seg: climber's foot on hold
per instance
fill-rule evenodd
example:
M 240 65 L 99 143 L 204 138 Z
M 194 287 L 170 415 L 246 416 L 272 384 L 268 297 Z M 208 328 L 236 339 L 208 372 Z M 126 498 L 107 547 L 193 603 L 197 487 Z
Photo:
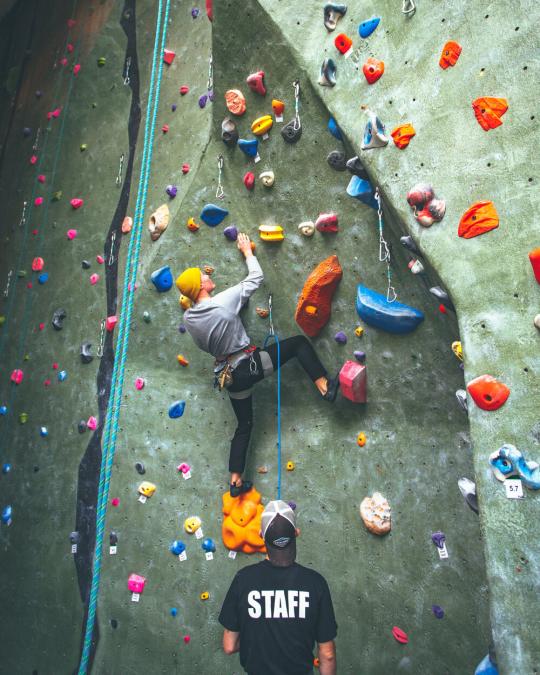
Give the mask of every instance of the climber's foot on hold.
M 245 481 L 237 480 L 230 484 L 230 494 L 232 498 L 237 497 L 244 493 L 249 492 L 253 486 L 252 481 Z
M 334 378 L 327 378 L 326 392 L 323 394 L 323 398 L 328 401 L 334 402 L 337 396 L 338 390 L 340 385 L 339 376 L 338 372 Z

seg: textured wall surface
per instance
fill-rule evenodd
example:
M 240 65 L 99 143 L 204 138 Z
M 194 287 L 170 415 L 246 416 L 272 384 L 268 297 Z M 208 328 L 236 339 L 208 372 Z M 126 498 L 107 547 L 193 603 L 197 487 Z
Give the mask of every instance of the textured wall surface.
M 238 659 L 221 654 L 220 604 L 236 570 L 258 557 L 229 559 L 220 539 L 221 495 L 227 487 L 227 454 L 235 420 L 227 399 L 211 388 L 211 360 L 177 329 L 182 320 L 176 291 L 159 295 L 150 281 L 151 271 L 168 264 L 175 275 L 188 265 L 212 264 L 219 291 L 244 275 L 242 257 L 221 231 L 232 223 L 254 237 L 266 280 L 243 314 L 253 342 L 263 343 L 269 324 L 254 313 L 273 292 L 275 325 L 282 338 L 300 332 L 294 321 L 295 304 L 308 273 L 329 254 L 337 253 L 345 274 L 333 301 L 331 321 L 313 343 L 331 372 L 358 348 L 367 352 L 369 404 L 359 407 L 341 398 L 332 406 L 321 400 L 296 363 L 285 366 L 282 379 L 283 460 L 294 460 L 297 469 L 283 476 L 283 497 L 298 503 L 300 561 L 327 576 L 337 612 L 339 673 L 434 673 L 472 673 L 490 641 L 486 571 L 490 586 L 491 617 L 502 673 L 534 673 L 538 660 L 535 572 L 534 495 L 512 504 L 487 468 L 486 455 L 506 440 L 532 452 L 538 445 L 537 336 L 532 325 L 536 288 L 525 253 L 534 246 L 531 201 L 535 199 L 534 144 L 522 141 L 535 128 L 531 40 L 526 24 L 507 27 L 501 2 L 488 9 L 462 4 L 445 13 L 440 2 L 405 21 L 395 3 L 351 4 L 340 28 L 355 38 L 355 46 L 386 61 L 387 73 L 370 89 L 352 62 L 338 64 L 338 85 L 328 91 L 315 84 L 324 55 L 339 57 L 322 23 L 322 6 L 312 2 L 296 17 L 291 3 L 250 1 L 216 6 L 213 25 L 185 1 L 172 2 L 167 44 L 177 55 L 163 75 L 145 220 L 162 202 L 170 203 L 171 223 L 157 243 L 144 231 L 118 440 L 110 494 L 121 501 L 108 511 L 93 672 L 110 675 L 148 672 L 239 673 Z M 34 35 L 26 6 L 17 5 L 0 28 L 31 40 L 31 55 L 14 52 L 1 72 L 9 100 L 1 110 L 1 288 L 13 269 L 8 297 L 0 296 L 0 401 L 9 411 L 0 421 L 2 462 L 12 463 L 12 472 L 1 476 L 3 504 L 13 504 L 13 524 L 0 530 L 3 653 L 0 673 L 70 673 L 77 667 L 90 575 L 102 431 L 114 359 L 112 335 L 106 334 L 103 357 L 83 366 L 78 353 L 83 339 L 99 345 L 100 321 L 117 310 L 127 238 L 119 232 L 124 214 L 133 215 L 139 177 L 157 2 L 54 3 L 47 14 L 38 8 Z M 392 147 L 361 155 L 385 199 L 385 232 L 392 249 L 394 281 L 400 300 L 425 311 L 425 322 L 410 336 L 392 336 L 366 326 L 363 338 L 356 338 L 355 289 L 359 282 L 384 293 L 386 268 L 380 261 L 376 212 L 345 195 L 349 174 L 332 171 L 325 158 L 335 148 L 357 155 L 365 119 L 359 104 L 375 108 L 389 127 L 412 120 L 418 133 L 404 153 Z M 261 162 L 255 166 L 238 150 L 226 149 L 220 139 L 225 90 L 236 86 L 246 93 L 248 112 L 238 122 L 241 137 L 249 138 L 252 120 L 271 111 L 272 96 L 286 101 L 285 122 L 294 116 L 293 79 L 300 78 L 303 138 L 295 145 L 284 144 L 277 124 L 260 146 Z M 247 470 L 266 501 L 276 496 L 276 378 L 256 387 L 254 429 Z M 513 388 L 509 402 L 497 413 L 483 413 L 470 402 L 468 420 L 453 395 L 465 382 L 450 346 L 460 331 L 465 351 L 465 380 L 489 371 Z M 430 180 L 449 205 L 444 222 L 420 232 L 408 210 L 404 193 L 418 180 Z M 501 217 L 501 228 L 471 242 L 456 238 L 457 220 L 471 201 L 494 198 Z M 383 492 L 393 508 L 393 531 L 383 540 L 366 533 L 358 514 L 360 500 L 375 490 Z M 469 102 L 480 94 L 508 96 L 511 107 L 502 127 L 485 135 L 475 121 Z M 198 219 L 203 204 L 215 201 L 219 154 L 224 154 L 224 206 L 231 212 L 222 225 L 211 230 Z M 333 209 L 339 214 L 340 233 L 302 238 L 296 225 Z M 199 542 L 182 531 L 183 520 L 192 514 L 202 518 L 204 534 L 217 541 L 215 560 L 206 562 Z M 425 256 L 426 275 L 412 276 L 398 235 L 411 231 Z M 481 523 L 458 492 L 457 478 L 475 473 L 481 501 Z M 440 48 L 452 36 L 465 47 L 457 67 L 445 73 L 437 65 Z M 241 179 L 247 170 L 276 172 L 275 187 L 246 192 Z M 428 288 L 440 283 L 450 290 L 460 318 L 441 314 Z M 136 461 L 143 461 L 157 492 L 145 505 L 138 503 Z M 259 242 L 256 230 L 261 223 L 284 225 L 287 239 L 279 246 Z M 213 50 L 216 101 L 200 110 L 196 100 L 207 91 L 208 59 Z M 360 43 L 355 27 L 375 11 L 383 20 L 369 41 Z M 246 75 L 264 68 L 268 92 L 264 99 L 247 90 Z M 131 602 L 126 580 L 131 571 L 148 577 L 140 603 Z M 430 537 L 438 529 L 446 533 L 450 558 L 440 562 Z M 64 54 L 66 19 L 75 16 L 67 67 L 50 68 Z M 42 287 L 30 269 L 34 256 L 43 255 L 50 278 Z M 188 561 L 181 563 L 169 553 L 169 544 L 180 537 L 187 545 Z M 342 145 L 325 130 L 332 113 L 349 139 Z M 166 411 L 175 398 L 187 401 L 184 417 L 171 421 Z M 92 414 L 100 418 L 97 431 L 78 434 L 77 423 Z M 49 322 L 58 306 L 68 311 L 62 332 L 54 331 Z M 409 645 L 398 645 L 390 633 L 395 624 L 409 633 Z M 77 528 L 82 534 L 79 552 L 71 555 L 68 534 Z M 192 465 L 192 479 L 184 482 L 175 470 L 182 460 Z M 37 127 L 41 128 L 36 167 L 28 164 Z M 26 378 L 17 388 L 8 381 L 13 368 L 23 368 Z M 108 554 L 108 531 L 118 532 L 118 555 Z M 171 182 L 179 186 L 178 196 L 169 202 L 164 188 Z M 120 155 L 125 154 L 122 186 L 115 185 Z M 202 224 L 197 234 L 185 228 L 190 215 Z M 131 57 L 130 84 L 123 85 L 126 57 Z M 333 341 L 338 329 L 349 336 L 345 347 Z M 502 65 L 505 44 L 517 66 Z M 59 105 L 62 115 L 48 123 L 45 114 Z M 75 195 L 86 202 L 77 212 L 68 205 Z M 432 603 L 444 607 L 444 620 L 432 616 Z M 19 226 L 23 200 L 29 201 L 26 222 Z M 176 364 L 178 352 L 190 359 L 187 369 Z M 368 436 L 363 449 L 355 443 L 360 430 Z M 59 383 L 53 362 L 69 374 Z M 133 387 L 136 376 L 147 381 L 142 392 Z M 79 230 L 74 242 L 65 237 L 69 227 Z M 69 67 L 79 61 L 82 71 L 74 78 Z M 64 192 L 60 202 L 49 201 L 55 190 Z M 102 277 L 94 287 L 88 281 L 94 271 Z M 31 207 L 40 194 L 46 203 Z

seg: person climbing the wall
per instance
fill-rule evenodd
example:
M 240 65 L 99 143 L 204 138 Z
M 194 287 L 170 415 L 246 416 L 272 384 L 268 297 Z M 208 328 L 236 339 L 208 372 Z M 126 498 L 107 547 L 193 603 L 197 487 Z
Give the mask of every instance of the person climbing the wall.
M 226 388 L 238 423 L 230 448 L 229 470 L 231 474 L 230 495 L 236 497 L 252 488 L 252 482 L 242 480 L 253 423 L 252 386 L 277 369 L 277 344 L 272 344 L 265 351 L 252 344 L 238 315 L 250 297 L 259 287 L 263 280 L 263 273 L 259 263 L 252 250 L 250 239 L 246 234 L 240 233 L 237 239 L 237 246 L 244 256 L 249 272 L 243 281 L 213 296 L 212 293 L 216 287 L 209 275 L 203 273 L 200 268 L 187 268 L 176 280 L 176 285 L 182 295 L 189 300 L 191 307 L 184 313 L 184 322 L 187 330 L 199 348 L 215 357 L 215 385 L 221 389 Z M 305 336 L 298 335 L 280 341 L 280 367 L 295 356 L 325 400 L 333 402 L 336 398 L 339 385 L 339 377 L 329 378 L 313 347 Z
M 338 632 L 330 591 L 326 580 L 317 572 L 296 563 L 296 539 L 301 532 L 296 527 L 295 513 L 288 504 L 280 499 L 267 504 L 261 518 L 261 533 L 267 549 L 267 559 L 243 568 L 236 574 L 224 600 L 219 619 L 224 628 L 223 647 L 226 654 L 240 653 L 240 663 L 249 675 L 306 675 L 313 672 L 313 649 L 316 641 L 318 645 L 318 662 L 320 675 L 336 675 L 336 653 L 334 640 Z

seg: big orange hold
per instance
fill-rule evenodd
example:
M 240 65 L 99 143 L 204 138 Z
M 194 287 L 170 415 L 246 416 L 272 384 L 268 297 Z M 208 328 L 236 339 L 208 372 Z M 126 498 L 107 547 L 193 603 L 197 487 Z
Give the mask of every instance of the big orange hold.
M 498 227 L 499 223 L 499 216 L 492 201 L 479 201 L 470 206 L 461 218 L 458 229 L 458 236 L 465 238 L 471 238 L 485 233 Z
M 540 284 L 540 247 L 529 252 L 529 257 L 533 270 L 533 272 L 537 282 Z
M 505 98 L 487 97 L 481 97 L 473 101 L 472 105 L 476 119 L 482 128 L 486 131 L 488 131 L 502 125 L 501 117 L 505 114 L 508 109 L 508 102 Z
M 261 495 L 253 488 L 247 492 L 233 498 L 228 491 L 222 496 L 224 518 L 222 526 L 222 537 L 225 547 L 230 550 L 241 551 L 248 554 L 259 552 L 266 553 L 264 541 L 260 536 L 261 522 L 261 516 L 264 509 L 261 503 Z
M 474 379 L 467 385 L 467 389 L 477 406 L 484 410 L 491 411 L 496 410 L 504 404 L 510 395 L 510 390 L 506 385 L 490 375 L 483 375 Z
M 296 308 L 295 319 L 298 324 L 308 336 L 313 337 L 317 335 L 329 320 L 331 313 L 331 304 L 333 296 L 338 284 L 342 277 L 343 272 L 336 255 L 332 255 L 320 263 L 311 273 L 305 283 Z
M 393 139 L 395 144 L 399 149 L 403 149 L 407 147 L 410 142 L 411 138 L 415 136 L 416 132 L 412 124 L 406 123 L 395 128 L 391 133 Z

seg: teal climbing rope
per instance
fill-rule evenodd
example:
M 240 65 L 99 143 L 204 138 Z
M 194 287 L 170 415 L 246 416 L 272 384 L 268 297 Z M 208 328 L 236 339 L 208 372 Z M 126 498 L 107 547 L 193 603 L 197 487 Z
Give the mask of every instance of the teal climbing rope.
M 278 468 L 277 498 L 281 500 L 281 486 L 282 464 L 281 428 L 281 380 L 280 357 L 280 344 L 279 339 L 274 329 L 272 313 L 272 296 L 270 293 L 269 298 L 269 315 L 270 331 L 264 342 L 264 348 L 266 348 L 268 343 L 271 338 L 275 339 L 277 350 L 277 446 Z
M 119 418 L 126 359 L 129 345 L 130 328 L 144 214 L 146 207 L 148 186 L 153 150 L 153 139 L 159 99 L 162 73 L 162 62 L 161 55 L 165 47 L 170 4 L 170 0 L 165 0 L 165 11 L 163 16 L 163 0 L 158 0 L 154 47 L 145 123 L 143 152 L 135 211 L 133 232 L 129 244 L 125 269 L 122 302 L 109 401 L 105 423 L 102 447 L 102 454 L 96 511 L 96 535 L 91 587 L 89 596 L 85 632 L 78 674 L 86 675 L 91 651 L 100 581 L 102 552 L 106 513 Z

